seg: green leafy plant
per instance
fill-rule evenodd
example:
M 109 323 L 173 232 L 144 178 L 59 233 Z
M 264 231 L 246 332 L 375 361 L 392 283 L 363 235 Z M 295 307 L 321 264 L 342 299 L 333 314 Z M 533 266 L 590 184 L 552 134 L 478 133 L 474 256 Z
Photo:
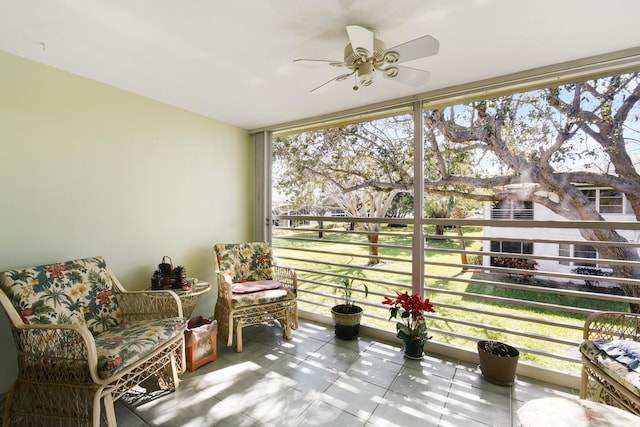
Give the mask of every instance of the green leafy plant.
M 502 357 L 514 357 L 514 355 L 510 352 L 509 347 L 505 344 L 501 342 L 493 340 L 487 340 L 484 345 L 484 351 L 491 354 Z
M 352 296 L 353 291 L 356 285 L 355 279 L 345 277 L 340 280 L 341 288 L 338 288 L 342 291 L 345 308 L 345 312 L 355 311 L 353 307 L 354 307 Z M 364 290 L 365 299 L 368 295 L 369 290 L 368 287 L 365 283 L 361 283 Z

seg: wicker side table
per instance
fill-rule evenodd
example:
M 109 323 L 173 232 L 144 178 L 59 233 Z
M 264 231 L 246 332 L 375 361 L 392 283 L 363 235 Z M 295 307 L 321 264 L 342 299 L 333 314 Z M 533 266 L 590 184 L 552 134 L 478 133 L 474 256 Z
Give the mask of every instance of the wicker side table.
M 211 285 L 207 282 L 198 282 L 193 284 L 190 290 L 174 289 L 164 289 L 174 292 L 179 298 L 182 304 L 183 316 L 189 319 L 197 303 L 202 295 L 207 292 L 211 289 Z
M 193 284 L 191 290 L 171 289 L 171 291 L 175 292 L 181 301 L 182 305 L 183 312 L 183 316 L 189 319 L 197 303 L 202 295 L 207 292 L 211 289 L 211 285 L 206 282 L 198 282 Z

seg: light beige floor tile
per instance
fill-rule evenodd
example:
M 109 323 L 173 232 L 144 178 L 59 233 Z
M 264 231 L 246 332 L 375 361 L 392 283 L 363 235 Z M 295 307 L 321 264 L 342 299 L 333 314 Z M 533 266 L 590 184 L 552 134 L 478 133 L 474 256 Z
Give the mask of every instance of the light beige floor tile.
M 390 390 L 398 394 L 428 401 L 433 405 L 444 406 L 447 400 L 452 381 L 451 379 L 443 378 L 432 373 L 404 367 L 390 388 Z
M 339 377 L 339 371 L 312 359 L 304 361 L 294 369 L 287 372 L 284 376 L 291 381 L 290 386 L 300 391 L 307 393 L 314 393 L 318 395 L 322 393 L 332 385 L 335 380 Z
M 459 415 L 486 424 L 496 427 L 510 427 L 512 414 L 511 401 L 509 394 L 501 393 L 496 393 L 491 387 L 485 388 L 472 386 L 467 383 L 458 382 L 454 381 L 448 395 L 445 406 L 450 413 Z
M 324 365 L 341 372 L 347 370 L 354 361 L 359 357 L 359 353 L 353 350 L 337 346 L 332 343 L 326 343 L 315 352 L 309 354 L 308 359 Z
M 320 396 L 321 400 L 341 410 L 349 413 L 360 418 L 368 419 L 378 405 L 382 400 L 387 390 L 386 388 L 377 386 L 361 379 L 352 377 L 347 374 L 341 374 L 337 380 Z
M 448 413 L 447 409 L 440 405 L 421 398 L 411 397 L 389 391 L 385 395 L 383 400 L 378 406 L 368 421 L 372 425 L 382 427 L 415 426 L 426 427 L 437 426 L 441 416 Z
M 578 395 L 579 391 L 564 387 L 554 386 L 526 377 L 519 377 L 512 391 L 512 398 L 518 402 L 525 402 L 536 399 L 546 397 L 574 397 Z
M 366 421 L 330 405 L 330 404 L 320 401 L 316 401 L 300 415 L 293 425 L 303 427 L 327 426 L 346 427 L 361 427 L 365 425 Z M 282 426 L 288 425 L 285 422 Z
M 403 367 L 402 365 L 390 360 L 383 359 L 373 354 L 364 352 L 353 363 L 345 372 L 349 377 L 358 378 L 380 387 L 389 388 Z
M 464 369 L 464 366 L 459 364 L 457 361 L 447 360 L 440 359 L 437 357 L 429 355 L 425 355 L 421 361 L 406 361 L 410 363 L 405 363 L 405 367 L 409 369 L 417 370 L 426 374 L 436 375 L 443 378 L 453 378 L 458 369 Z

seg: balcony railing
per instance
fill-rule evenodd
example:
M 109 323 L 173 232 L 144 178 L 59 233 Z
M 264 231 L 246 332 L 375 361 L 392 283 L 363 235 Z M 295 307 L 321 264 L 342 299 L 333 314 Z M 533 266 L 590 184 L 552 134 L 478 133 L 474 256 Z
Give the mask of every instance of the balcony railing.
M 361 227 L 350 227 L 343 218 L 296 216 L 277 216 L 279 225 L 306 220 L 308 225 L 300 227 L 276 227 L 273 232 L 273 247 L 280 264 L 296 268 L 299 282 L 299 302 L 301 315 L 320 316 L 330 319 L 330 307 L 340 302 L 340 278 L 348 277 L 368 284 L 369 294 L 367 299 L 357 285 L 353 294 L 355 303 L 364 308 L 363 326 L 389 335 L 395 333 L 395 324 L 389 321 L 388 310 L 380 304 L 384 297 L 414 289 L 423 283 L 425 296 L 430 298 L 437 311 L 427 318 L 432 339 L 429 346 L 474 361 L 476 341 L 483 339 L 495 339 L 515 345 L 521 352 L 521 363 L 530 368 L 531 376 L 538 372 L 548 372 L 540 379 L 566 378 L 557 382 L 576 385 L 580 364 L 578 348 L 585 318 L 594 311 L 629 311 L 632 304 L 640 304 L 640 298 L 625 295 L 624 288 L 633 292 L 640 286 L 640 277 L 607 275 L 594 282 L 593 274 L 579 274 L 574 265 L 596 261 L 590 258 L 574 258 L 558 255 L 559 244 L 578 245 L 586 243 L 578 236 L 581 228 L 613 228 L 628 238 L 630 243 L 588 242 L 591 246 L 625 246 L 636 251 L 640 248 L 640 222 L 576 222 L 562 221 L 539 223 L 532 221 L 515 220 L 427 219 L 417 223 L 423 228 L 424 253 L 418 253 L 424 264 L 424 277 L 415 279 L 414 248 L 422 246 L 414 243 L 414 220 L 348 218 L 353 223 L 377 223 L 381 227 L 378 233 L 362 231 Z M 534 238 L 520 239 L 534 244 L 533 254 L 517 254 L 518 259 L 536 260 L 537 270 L 490 266 L 490 257 L 514 257 L 513 253 L 491 252 L 484 243 L 496 238 L 484 234 L 485 227 L 517 227 L 523 229 L 535 229 Z M 632 271 L 639 271 L 640 262 L 636 260 L 618 260 L 598 258 L 597 266 L 623 266 Z M 443 236 L 434 234 L 435 224 L 448 226 Z M 574 236 L 560 239 L 553 236 Z

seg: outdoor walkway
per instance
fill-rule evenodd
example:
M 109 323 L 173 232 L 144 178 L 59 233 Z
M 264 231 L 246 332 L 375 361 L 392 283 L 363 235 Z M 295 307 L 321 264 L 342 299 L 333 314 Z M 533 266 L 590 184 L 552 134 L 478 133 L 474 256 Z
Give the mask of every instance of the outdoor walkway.
M 153 426 L 354 426 L 506 426 L 517 426 L 516 411 L 526 401 L 540 397 L 553 396 L 576 397 L 577 392 L 521 377 L 513 387 L 503 387 L 492 384 L 483 379 L 475 365 L 428 355 L 421 361 L 405 360 L 399 342 L 389 343 L 365 337 L 352 341 L 335 340 L 332 328 L 301 319 L 300 328 L 293 332 L 293 341 L 283 341 L 280 328 L 276 326 L 257 326 L 245 328 L 243 353 L 237 353 L 219 340 L 218 359 L 192 373 L 188 371 L 182 376 L 179 389 L 173 393 L 158 391 L 156 381 L 148 381 L 134 393 L 130 393 L 116 404 L 118 425 L 126 427 Z

